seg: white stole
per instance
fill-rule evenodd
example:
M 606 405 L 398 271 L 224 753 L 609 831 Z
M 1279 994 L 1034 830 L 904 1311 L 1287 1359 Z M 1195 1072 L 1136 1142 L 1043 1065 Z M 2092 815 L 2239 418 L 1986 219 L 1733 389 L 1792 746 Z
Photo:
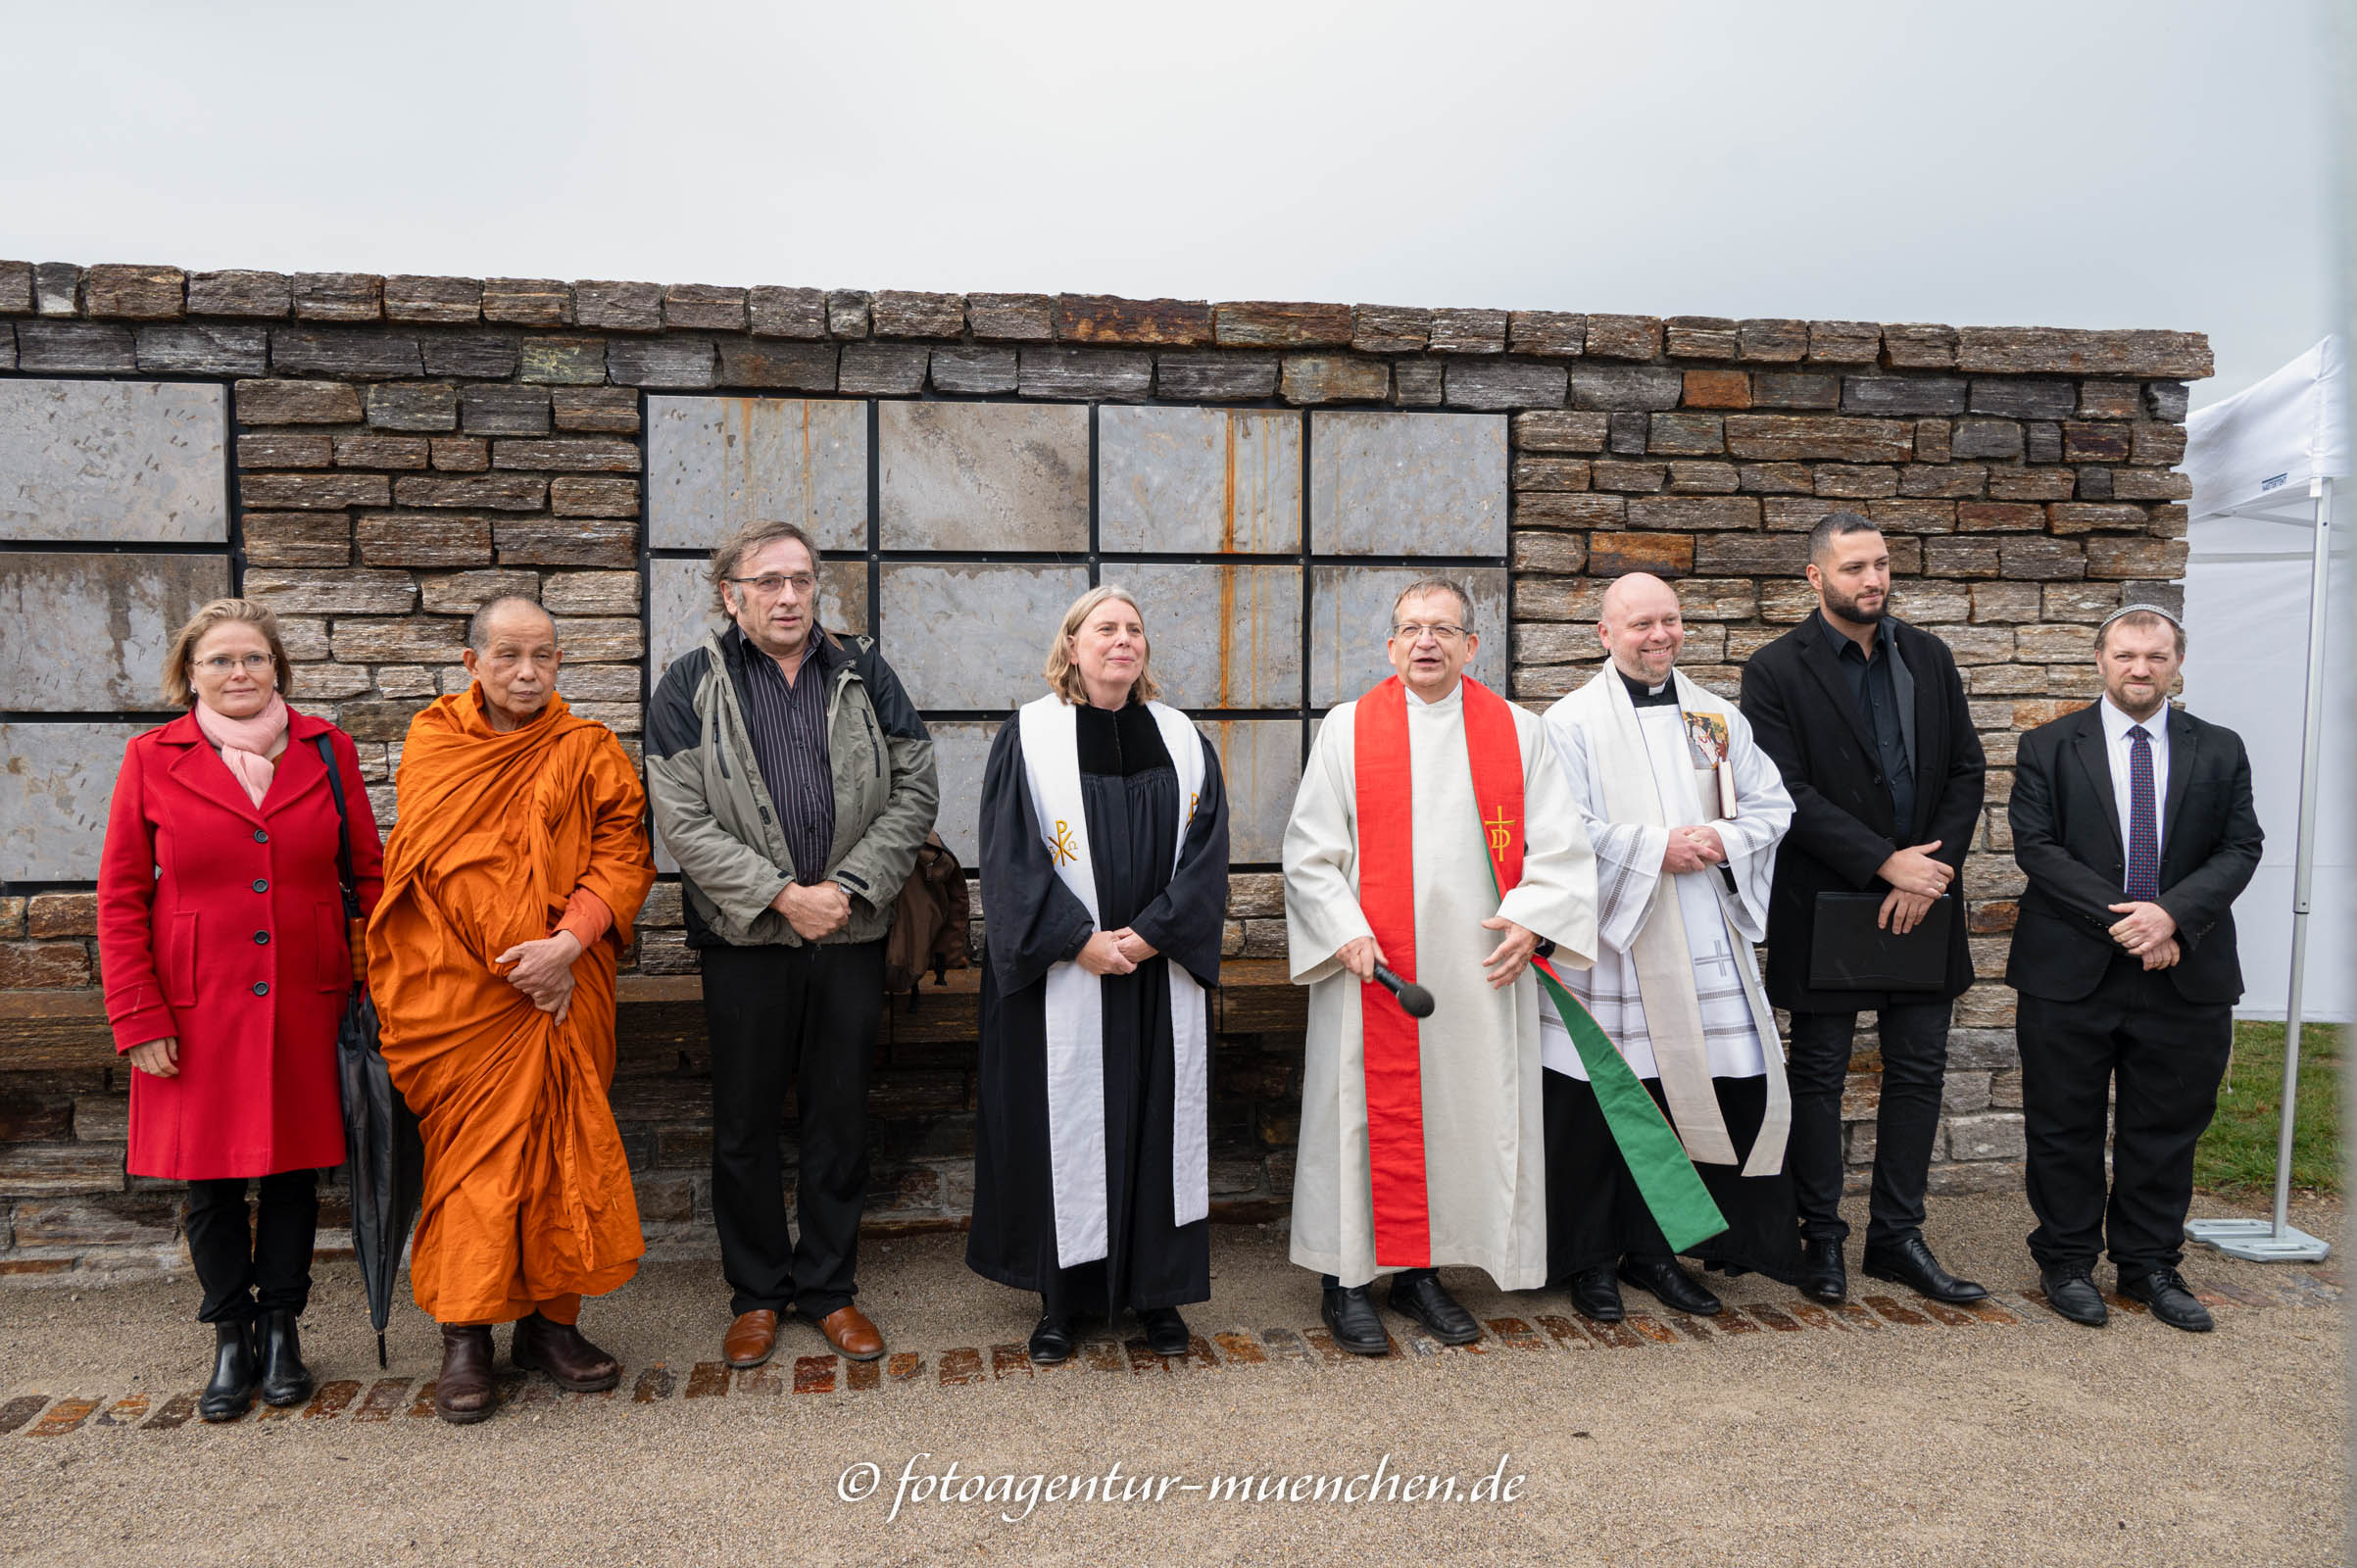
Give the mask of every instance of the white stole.
M 1737 1156 L 1717 1101 L 1694 976 L 1692 953 L 1674 876 L 1663 875 L 1656 883 L 1652 906 L 1630 949 L 1661 1082 L 1677 1131 L 1693 1158 L 1705 1163 L 1736 1164 Z M 1608 743 L 1590 748 L 1610 821 L 1667 826 L 1658 783 L 1633 701 L 1615 668 L 1609 665 L 1576 695 L 1579 711 Z M 1742 1173 L 1749 1178 L 1781 1171 L 1792 1119 L 1790 1092 L 1774 1020 L 1751 975 L 1749 945 L 1730 923 L 1730 945 L 1745 972 L 1745 989 L 1763 1049 L 1767 1096 L 1763 1121 Z M 1735 760 L 1731 752 L 1715 769 L 1694 769 L 1695 796 L 1705 819 L 1719 818 L 1730 794 Z M 1733 735 L 1722 700 L 1672 668 L 1682 713 L 1716 715 L 1725 734 Z M 1722 920 L 1728 894 L 1715 874 L 1711 882 Z
M 1050 968 L 1045 993 L 1046 1067 L 1053 1198 L 1059 1267 L 1066 1268 L 1105 1257 L 1109 1250 L 1103 1046 L 1103 980 L 1067 959 Z M 1016 718 L 1034 817 L 1060 879 L 1097 921 L 1100 915 L 1079 764 L 1075 707 L 1054 693 L 1023 706 Z M 1207 1002 L 1202 987 L 1180 961 L 1167 962 L 1174 1061 L 1172 1184 L 1175 1222 L 1182 1225 L 1207 1217 Z M 1204 780 L 1202 741 L 1187 715 L 1158 702 L 1147 704 L 1176 770 L 1184 807 L 1171 854 L 1174 870 Z

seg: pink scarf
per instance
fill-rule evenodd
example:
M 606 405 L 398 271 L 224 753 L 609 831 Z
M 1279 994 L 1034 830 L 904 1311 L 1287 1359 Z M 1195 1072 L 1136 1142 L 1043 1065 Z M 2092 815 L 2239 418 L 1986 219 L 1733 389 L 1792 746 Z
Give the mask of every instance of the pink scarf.
M 192 708 L 200 729 L 248 794 L 255 807 L 261 806 L 274 775 L 275 764 L 267 753 L 286 733 L 290 713 L 282 698 L 273 692 L 266 708 L 251 717 L 237 718 L 221 714 L 200 701 Z

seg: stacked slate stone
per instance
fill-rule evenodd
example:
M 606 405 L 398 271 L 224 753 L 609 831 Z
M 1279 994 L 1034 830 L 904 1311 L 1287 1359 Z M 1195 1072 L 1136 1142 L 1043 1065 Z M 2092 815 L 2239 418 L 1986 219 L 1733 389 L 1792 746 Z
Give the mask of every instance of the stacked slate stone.
M 1510 648 L 1485 650 L 1484 665 L 1526 703 L 1551 701 L 1597 665 L 1593 617 L 1608 578 L 1638 568 L 1677 579 L 1690 624 L 1689 672 L 1732 694 L 1747 656 L 1807 614 L 1801 535 L 1828 509 L 1860 510 L 1883 525 L 1896 558 L 1894 609 L 1954 647 L 1990 760 L 1989 809 L 1966 876 L 1980 983 L 1962 1002 L 1935 1191 L 2018 1184 L 2022 1142 L 2009 993 L 1996 983 L 2019 888 L 2003 817 L 2016 734 L 2091 699 L 2091 627 L 2126 596 L 2175 603 L 2185 563 L 2184 383 L 2211 372 L 2200 335 L 1249 302 L 245 271 L 0 262 L 0 377 L 200 382 L 225 387 L 233 427 L 235 581 L 283 614 L 304 703 L 355 734 L 382 816 L 410 715 L 456 684 L 465 614 L 496 593 L 536 596 L 561 621 L 568 697 L 635 746 L 650 647 L 642 606 L 669 604 L 662 559 L 647 578 L 649 454 L 642 394 L 1457 412 L 1508 422 L 1510 531 L 1487 566 L 1510 569 Z M 70 888 L 0 900 L 0 1277 L 157 1266 L 176 1248 L 171 1200 L 125 1189 L 123 1082 L 97 1006 L 93 898 Z M 1284 982 L 1280 879 L 1258 868 L 1233 877 L 1214 1104 L 1214 1200 L 1229 1218 L 1282 1212 L 1300 1087 L 1300 994 Z M 652 1230 L 685 1248 L 709 1240 L 700 1024 L 675 882 L 664 882 L 645 911 L 616 1098 Z M 971 1188 L 971 991 L 897 1005 L 879 1050 L 877 1222 L 906 1227 L 958 1223 Z M 1852 1163 L 1870 1157 L 1876 1064 L 1867 1054 L 1850 1090 Z M 1422 548 L 1410 526 L 1385 552 L 1405 559 L 1462 552 Z M 198 571 L 161 600 L 179 610 L 208 592 Z M 845 624 L 866 613 L 847 588 Z

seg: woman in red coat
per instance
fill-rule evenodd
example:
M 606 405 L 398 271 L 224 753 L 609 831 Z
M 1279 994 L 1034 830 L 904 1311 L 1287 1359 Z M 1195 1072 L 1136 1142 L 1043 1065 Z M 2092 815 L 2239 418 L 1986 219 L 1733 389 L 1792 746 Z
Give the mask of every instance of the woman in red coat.
M 293 674 L 270 609 L 246 600 L 221 600 L 203 607 L 174 639 L 163 667 L 163 694 L 189 713 L 130 740 L 114 794 L 99 881 L 99 939 L 108 1013 L 119 1049 L 132 1063 L 128 1172 L 189 1182 L 185 1236 L 204 1296 L 200 1320 L 217 1326 L 216 1369 L 199 1404 L 206 1420 L 237 1419 L 257 1390 L 270 1404 L 294 1404 L 311 1392 L 294 1324 L 307 1303 L 318 1208 L 317 1174 L 345 1158 L 334 1040 L 355 975 L 338 874 L 339 821 L 316 737 L 327 737 L 342 779 L 360 902 L 372 908 L 379 889 L 381 845 L 351 739 L 330 723 L 293 712 L 284 702 Z M 261 1177 L 259 1212 L 249 1247 L 245 1190 Z

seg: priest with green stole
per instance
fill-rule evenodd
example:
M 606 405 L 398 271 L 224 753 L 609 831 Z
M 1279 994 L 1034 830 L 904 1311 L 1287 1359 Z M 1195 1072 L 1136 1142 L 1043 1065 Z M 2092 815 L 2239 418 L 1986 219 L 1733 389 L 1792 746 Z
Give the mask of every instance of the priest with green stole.
M 1500 1290 L 1539 1289 L 1547 1275 L 1540 1025 L 1543 1009 L 1577 1007 L 1554 978 L 1550 961 L 1585 968 L 1596 950 L 1596 868 L 1578 806 L 1540 720 L 1462 673 L 1479 647 L 1469 596 L 1448 580 L 1414 582 L 1396 600 L 1387 651 L 1397 675 L 1324 717 L 1305 769 L 1283 847 L 1292 977 L 1311 990 L 1290 1255 L 1324 1278 L 1321 1313 L 1339 1347 L 1362 1354 L 1385 1354 L 1391 1342 L 1368 1291 L 1377 1274 L 1391 1274 L 1387 1304 L 1449 1344 L 1470 1343 L 1481 1329 L 1437 1279 L 1440 1266 L 1480 1267 Z M 1661 1198 L 1676 1235 L 1717 1229 L 1716 1215 L 1658 1110 L 1623 1065 L 1604 1097 L 1615 1136 L 1640 1145 L 1634 1159 Z M 1422 987 L 1433 1006 L 1419 1022 L 1387 981 Z M 1615 1063 L 1619 1059 L 1590 1021 L 1575 1037 Z

